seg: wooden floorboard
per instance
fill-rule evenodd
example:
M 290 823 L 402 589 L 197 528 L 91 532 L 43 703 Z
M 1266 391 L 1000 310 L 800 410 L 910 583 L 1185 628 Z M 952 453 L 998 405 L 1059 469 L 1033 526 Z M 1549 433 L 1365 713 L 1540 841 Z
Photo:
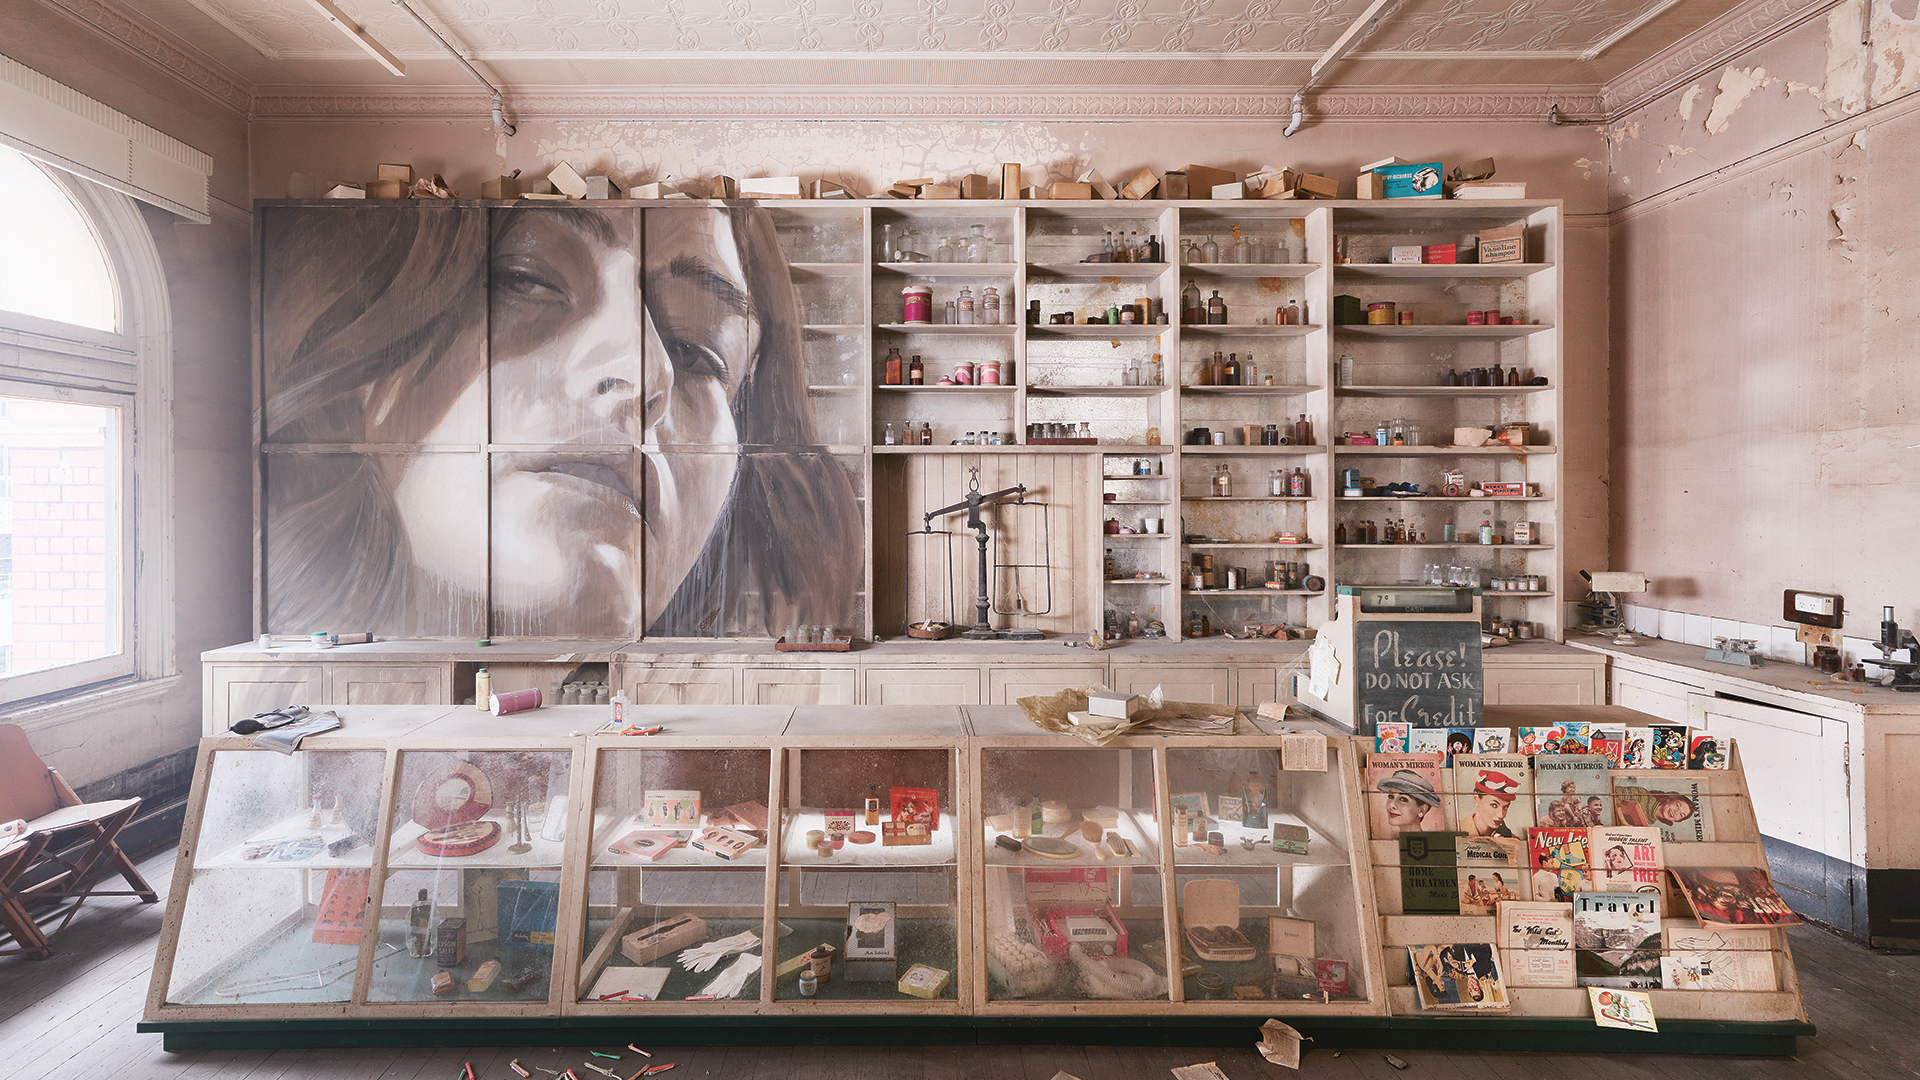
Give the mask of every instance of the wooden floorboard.
M 1172 1067 L 1214 1060 L 1232 1080 L 1263 1080 L 1285 1074 L 1247 1047 L 1181 1048 L 1090 1046 L 683 1047 L 641 1045 L 655 1054 L 644 1060 L 614 1043 L 598 1049 L 622 1054 L 619 1061 L 589 1057 L 586 1048 L 425 1048 L 338 1050 L 210 1050 L 168 1054 L 158 1036 L 138 1034 L 133 1027 L 142 1012 L 164 906 L 110 897 L 88 902 L 55 942 L 58 952 L 45 962 L 0 956 L 0 1076 L 57 1077 L 103 1075 L 152 1080 L 453 1080 L 469 1060 L 479 1080 L 518 1080 L 507 1066 L 514 1058 L 530 1069 L 574 1070 L 584 1080 L 600 1080 L 577 1066 L 588 1060 L 628 1076 L 645 1064 L 677 1063 L 662 1080 L 1046 1080 L 1063 1071 L 1082 1080 L 1168 1080 Z M 1801 990 L 1819 1034 L 1801 1040 L 1797 1058 L 1775 1059 L 1487 1052 L 1391 1051 L 1409 1067 L 1396 1070 L 1380 1050 L 1320 1050 L 1307 1043 L 1300 1075 L 1333 1080 L 1834 1080 L 1856 1077 L 1920 1078 L 1920 955 L 1876 952 L 1812 927 L 1790 930 Z M 144 860 L 139 869 L 163 894 L 171 883 L 172 852 Z

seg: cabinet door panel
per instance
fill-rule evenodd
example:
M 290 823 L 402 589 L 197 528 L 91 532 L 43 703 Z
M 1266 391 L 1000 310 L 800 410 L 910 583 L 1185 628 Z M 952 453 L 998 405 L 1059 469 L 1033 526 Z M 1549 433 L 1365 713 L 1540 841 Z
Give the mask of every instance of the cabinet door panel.
M 1167 700 L 1227 705 L 1232 689 L 1226 667 L 1208 668 L 1165 665 L 1116 665 L 1114 669 L 1114 689 L 1125 693 L 1146 694 L 1159 686 Z
M 326 704 L 326 667 L 316 664 L 270 665 L 251 664 L 231 666 L 209 665 L 204 706 L 203 735 L 220 735 L 233 721 L 291 704 Z
M 1091 684 L 1104 685 L 1108 677 L 1106 665 L 1085 665 L 1074 667 L 1006 667 L 989 669 L 987 678 L 988 688 L 988 704 L 1013 705 L 1022 697 L 1053 694 L 1065 689 Z
M 802 669 L 750 668 L 743 672 L 743 704 L 789 706 L 812 705 L 854 705 L 857 689 L 855 671 L 850 668 Z
M 1490 705 L 1600 705 L 1601 674 L 1599 668 L 1586 666 L 1505 668 L 1490 665 L 1485 668 L 1485 704 Z
M 1687 695 L 1697 692 L 1698 688 L 1667 679 L 1615 667 L 1612 674 L 1612 704 L 1633 709 L 1659 717 L 1668 723 L 1688 723 Z
M 373 665 L 354 663 L 330 665 L 330 703 L 350 705 L 423 704 L 449 704 L 449 672 L 445 665 Z
M 927 705 L 950 706 L 981 704 L 980 670 L 968 667 L 914 667 L 910 668 L 874 668 L 865 670 L 865 705 Z
M 1279 700 L 1279 669 L 1275 667 L 1236 667 L 1235 672 L 1235 683 L 1236 693 L 1233 702 L 1236 706 L 1248 709 L 1256 709 L 1259 705 Z
M 643 705 L 734 705 L 737 697 L 736 674 L 732 668 L 704 667 L 685 665 L 657 665 L 650 667 L 634 666 L 623 669 L 622 678 L 628 697 L 633 703 Z

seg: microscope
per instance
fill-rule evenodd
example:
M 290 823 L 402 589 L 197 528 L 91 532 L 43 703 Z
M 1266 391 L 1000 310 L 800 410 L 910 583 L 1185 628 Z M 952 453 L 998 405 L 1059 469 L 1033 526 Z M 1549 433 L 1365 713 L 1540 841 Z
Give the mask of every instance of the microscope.
M 1894 620 L 1894 608 L 1884 605 L 1880 640 L 1876 645 L 1883 659 L 1861 658 L 1862 663 L 1891 670 L 1891 682 L 1887 684 L 1896 691 L 1920 692 L 1920 645 L 1912 631 L 1901 628 Z M 1894 660 L 1893 656 L 1902 650 L 1906 652 L 1907 660 Z

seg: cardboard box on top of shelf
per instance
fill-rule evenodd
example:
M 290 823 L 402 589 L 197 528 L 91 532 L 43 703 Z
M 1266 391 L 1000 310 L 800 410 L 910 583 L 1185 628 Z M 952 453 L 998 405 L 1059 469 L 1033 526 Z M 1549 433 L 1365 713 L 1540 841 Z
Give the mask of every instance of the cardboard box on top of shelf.
M 1239 180 L 1238 174 L 1233 171 L 1198 165 L 1188 164 L 1182 169 L 1187 179 L 1189 198 L 1200 199 L 1212 198 L 1212 191 L 1220 185 L 1233 184 Z

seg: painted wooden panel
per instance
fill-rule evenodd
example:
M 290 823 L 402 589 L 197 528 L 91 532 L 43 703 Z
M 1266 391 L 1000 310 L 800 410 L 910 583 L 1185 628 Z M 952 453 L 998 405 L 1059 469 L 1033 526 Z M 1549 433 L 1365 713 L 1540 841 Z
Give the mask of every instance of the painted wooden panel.
M 329 666 L 329 703 L 355 705 L 394 704 L 449 704 L 449 668 L 445 665 L 378 665 L 342 664 Z
M 981 671 L 976 668 L 951 666 L 933 667 L 872 668 L 864 670 L 865 690 L 864 705 L 981 705 Z

